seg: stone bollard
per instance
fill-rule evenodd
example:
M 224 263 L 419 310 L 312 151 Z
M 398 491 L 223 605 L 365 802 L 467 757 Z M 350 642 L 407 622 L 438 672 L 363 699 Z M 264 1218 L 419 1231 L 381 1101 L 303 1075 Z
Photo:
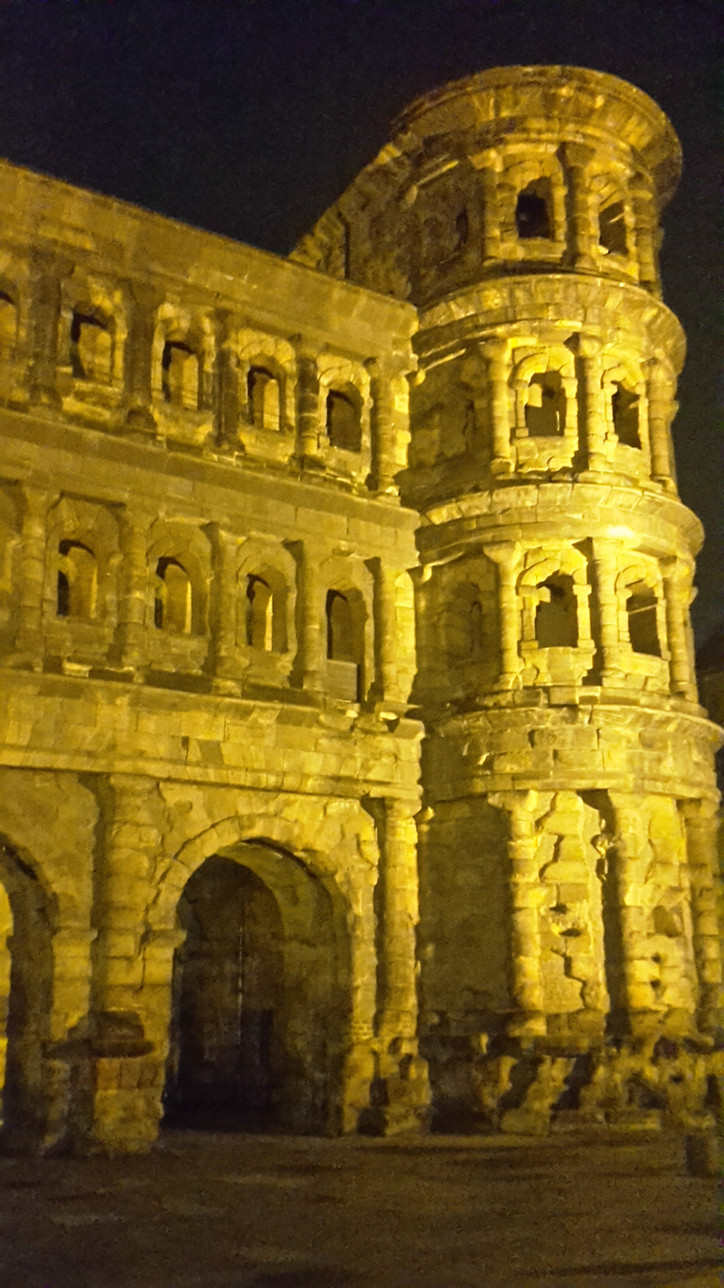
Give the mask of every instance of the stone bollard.
M 704 1131 L 688 1132 L 685 1138 L 685 1147 L 686 1169 L 688 1174 L 693 1176 L 710 1177 L 716 1176 L 718 1172 L 718 1141 L 715 1131 Z

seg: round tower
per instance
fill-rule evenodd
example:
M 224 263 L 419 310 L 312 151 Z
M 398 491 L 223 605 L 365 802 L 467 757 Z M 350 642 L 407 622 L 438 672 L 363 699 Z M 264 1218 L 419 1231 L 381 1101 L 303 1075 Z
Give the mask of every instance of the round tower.
M 691 1124 L 705 1115 L 719 976 L 713 873 L 717 797 L 712 763 L 717 734 L 697 702 L 689 611 L 701 526 L 677 496 L 670 430 L 685 345 L 681 327 L 659 298 L 659 217 L 679 178 L 680 148 L 669 121 L 646 94 L 608 74 L 564 66 L 493 69 L 417 100 L 397 121 L 394 138 L 299 246 L 295 258 L 417 304 L 419 379 L 413 390 L 409 466 L 401 480 L 403 500 L 419 512 L 418 675 L 413 695 L 425 721 L 420 869 L 423 1038 L 439 1123 L 482 1122 L 513 1130 L 537 1130 L 571 1111 L 619 1122 L 661 1110 Z

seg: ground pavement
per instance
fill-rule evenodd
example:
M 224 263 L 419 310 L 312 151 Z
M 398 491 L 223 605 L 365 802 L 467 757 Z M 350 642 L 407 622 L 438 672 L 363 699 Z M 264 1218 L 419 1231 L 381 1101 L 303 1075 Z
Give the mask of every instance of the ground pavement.
M 555 1137 L 537 1142 L 494 1138 L 430 1137 L 421 1140 L 321 1139 L 173 1131 L 150 1156 L 88 1160 L 0 1158 L 0 1288 L 717 1288 L 716 1182 L 687 1175 L 681 1137 L 587 1139 Z

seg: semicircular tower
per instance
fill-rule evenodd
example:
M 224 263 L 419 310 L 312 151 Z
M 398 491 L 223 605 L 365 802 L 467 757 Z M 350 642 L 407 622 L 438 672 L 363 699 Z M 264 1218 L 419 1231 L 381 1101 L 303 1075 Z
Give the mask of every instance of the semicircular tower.
M 712 758 L 717 733 L 697 703 L 689 612 L 701 526 L 677 495 L 670 430 L 685 345 L 681 327 L 659 297 L 659 216 L 677 183 L 681 151 L 669 121 L 647 95 L 611 75 L 567 67 L 511 67 L 461 80 L 415 102 L 398 120 L 393 139 L 298 247 L 294 258 L 417 304 L 420 379 L 412 391 L 412 435 L 402 499 L 419 512 L 417 699 L 425 720 L 421 873 L 424 1038 L 440 1122 L 467 1114 L 519 1131 L 572 1107 L 615 1116 L 654 1107 L 685 1116 L 701 1112 L 704 1083 L 689 1070 L 690 1099 L 671 1091 L 682 1083 L 661 1058 L 698 1060 L 709 1048 L 715 1022 L 718 958 L 712 882 L 716 797 Z

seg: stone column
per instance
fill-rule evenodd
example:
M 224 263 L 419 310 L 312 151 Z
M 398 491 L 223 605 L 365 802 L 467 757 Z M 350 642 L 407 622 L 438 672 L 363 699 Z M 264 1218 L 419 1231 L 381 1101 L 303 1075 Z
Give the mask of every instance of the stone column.
M 47 535 L 47 514 L 54 498 L 47 490 L 28 485 L 22 485 L 23 506 L 17 594 L 19 622 L 15 643 L 14 664 L 39 671 L 43 664 L 43 638 L 42 627 Z
M 541 955 L 539 920 L 540 893 L 538 843 L 533 813 L 535 794 L 531 792 L 507 793 L 502 799 L 509 812 L 510 832 L 508 851 L 510 867 L 511 915 L 511 977 L 513 1000 L 516 1014 L 510 1025 L 510 1034 L 526 1038 L 545 1035 L 546 1027 L 544 997 L 540 971 Z
M 649 290 L 658 297 L 661 293 L 657 260 L 658 217 L 654 197 L 649 184 L 640 177 L 631 184 L 631 193 L 634 216 L 634 226 L 640 285 Z
M 508 385 L 510 358 L 510 341 L 495 338 L 484 342 L 480 347 L 488 365 L 488 377 L 491 417 L 492 445 L 491 472 L 495 475 L 503 475 L 511 473 L 514 467 L 513 454 L 511 443 L 511 419 L 510 415 Z
M 156 795 L 154 782 L 142 776 L 113 775 L 109 780 L 104 845 L 97 887 L 96 914 L 98 933 L 94 954 L 95 968 L 92 994 L 93 1010 L 93 1102 L 90 1132 L 92 1141 L 106 1150 L 121 1152 L 136 1151 L 149 1147 L 156 1138 L 161 1111 L 165 1052 L 156 1052 L 147 1032 L 146 1012 L 145 934 L 148 908 L 153 895 L 152 876 L 154 859 L 161 844 L 155 815 Z
M 378 908 L 381 933 L 380 959 L 378 963 L 381 1003 L 378 1013 L 379 1077 L 381 1084 L 380 1129 L 387 1135 L 419 1128 L 429 1101 L 429 1088 L 426 1063 L 418 1057 L 417 1036 L 416 931 L 418 915 L 417 833 L 413 813 L 416 805 L 392 797 L 379 803 L 380 868 L 378 878 L 382 894 Z
M 217 332 L 215 386 L 216 444 L 223 449 L 244 450 L 238 432 L 239 408 L 238 361 L 234 338 L 236 323 L 234 315 L 227 310 L 219 310 L 217 314 Z
M 120 526 L 121 570 L 121 589 L 119 604 L 116 650 L 121 667 L 132 671 L 143 665 L 146 659 L 146 621 L 148 578 L 147 545 L 148 541 L 149 519 L 145 513 L 134 508 L 127 508 L 123 513 Z
M 668 491 L 675 491 L 676 487 L 673 472 L 673 462 L 670 438 L 670 423 L 677 406 L 673 398 L 673 381 L 663 369 L 658 359 L 652 359 L 645 365 L 647 369 L 647 388 L 648 418 L 652 477 Z
M 31 403 L 56 407 L 60 405 L 60 400 L 56 387 L 56 372 L 58 356 L 58 330 L 61 307 L 61 278 L 67 267 L 58 262 L 48 253 L 40 252 L 34 255 L 29 318 L 30 341 L 28 347 L 31 358 L 28 384 Z
M 567 234 L 568 238 L 567 259 L 577 269 L 593 270 L 597 263 L 595 254 L 598 244 L 598 230 L 590 190 L 588 166 L 594 154 L 592 149 L 567 142 L 565 146 L 565 167 L 567 175 Z
M 699 996 L 697 1019 L 700 1030 L 707 1033 L 715 1031 L 719 1020 L 719 998 L 721 979 L 720 948 L 717 912 L 716 875 L 719 821 L 715 801 L 693 801 L 684 803 L 682 810 L 685 822 L 687 858 L 690 882 L 693 948 L 698 980 Z
M 620 980 L 619 999 L 611 998 L 621 1036 L 635 1036 L 647 1032 L 655 1025 L 656 1013 L 652 998 L 650 950 L 646 941 L 647 908 L 645 903 L 646 857 L 642 854 L 641 819 L 637 799 L 629 794 L 610 792 L 609 796 L 615 813 L 615 841 L 609 852 L 610 872 L 619 931 L 620 962 L 608 963 L 607 977 L 612 974 Z
M 602 685 L 619 684 L 626 675 L 626 668 L 620 663 L 619 612 L 618 598 L 615 587 L 617 574 L 616 543 L 603 537 L 594 537 L 592 541 L 592 562 L 595 580 L 595 601 L 598 612 L 599 643 L 601 656 L 601 681 Z
M 520 671 L 521 663 L 519 652 L 520 626 L 520 608 L 516 585 L 520 559 L 520 547 L 514 542 L 501 542 L 483 546 L 483 553 L 498 565 L 499 621 L 501 665 L 498 687 L 502 689 L 511 689 Z
M 125 382 L 126 426 L 128 430 L 148 434 L 155 433 L 155 420 L 152 409 L 152 368 L 156 310 L 162 299 L 157 290 L 147 284 L 137 281 L 129 288 L 129 321 L 125 352 Z
M 691 570 L 678 558 L 670 558 L 662 561 L 662 565 L 669 657 L 670 683 L 672 693 L 683 697 L 692 702 L 696 702 L 696 689 L 695 678 L 690 669 L 689 646 L 686 624 L 688 616 L 691 590 Z
M 316 356 L 313 350 L 307 349 L 301 342 L 296 345 L 297 357 L 297 454 L 303 463 L 318 463 L 320 454 L 320 429 L 319 380 Z
M 387 566 L 380 557 L 367 561 L 373 577 L 374 609 L 374 640 L 375 678 L 372 694 L 379 701 L 399 702 L 403 698 L 399 692 L 397 662 L 398 647 L 395 580 L 395 571 Z
M 610 467 L 606 449 L 607 427 L 605 400 L 602 379 L 602 342 L 599 337 L 580 334 L 576 337 L 574 350 L 577 356 L 576 362 L 579 388 L 579 449 L 585 450 L 587 469 L 596 471 Z
M 210 523 L 205 529 L 212 547 L 213 573 L 211 588 L 211 645 L 209 655 L 209 666 L 215 677 L 214 688 L 222 692 L 236 692 L 245 665 L 239 653 L 237 633 L 237 615 L 239 607 L 239 589 L 237 577 L 237 555 L 238 539 L 216 523 Z M 226 682 L 233 677 L 231 685 Z
M 319 693 L 323 686 L 322 669 L 326 648 L 323 636 L 324 614 L 318 571 L 322 556 L 320 551 L 310 547 L 308 542 L 293 541 L 287 544 L 296 561 L 297 573 L 297 638 L 298 650 L 292 673 L 292 680 L 297 686 L 312 693 Z
M 396 442 L 395 409 L 390 372 L 381 366 L 379 362 L 375 361 L 368 364 L 371 376 L 371 464 L 372 486 L 376 491 L 396 494 L 395 476 L 397 469 L 395 446 Z

